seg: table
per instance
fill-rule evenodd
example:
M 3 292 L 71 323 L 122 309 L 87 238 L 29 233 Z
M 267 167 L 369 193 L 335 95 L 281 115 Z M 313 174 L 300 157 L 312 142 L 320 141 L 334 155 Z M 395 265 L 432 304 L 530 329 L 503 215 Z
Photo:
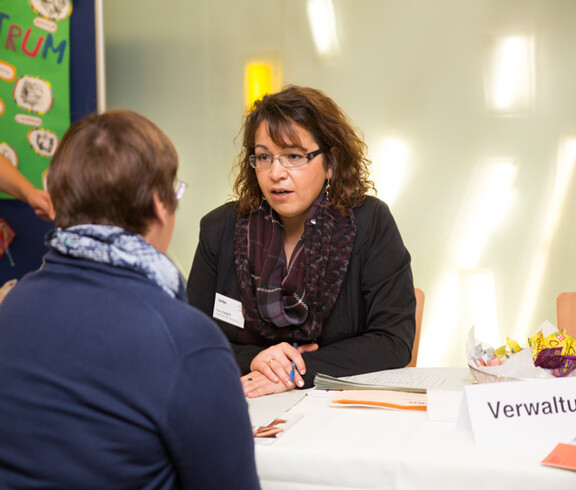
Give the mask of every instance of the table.
M 467 490 L 505 489 L 509 490 L 576 489 L 576 472 L 543 466 L 539 463 L 554 447 L 555 443 L 547 445 L 508 445 L 488 449 L 475 446 L 471 432 L 460 429 L 456 421 L 430 421 L 426 412 L 388 410 L 369 408 L 333 408 L 328 406 L 329 398 L 312 396 L 310 392 L 295 391 L 290 393 L 265 397 L 249 401 L 251 417 L 262 416 L 267 406 L 271 408 L 270 417 L 283 406 L 288 407 L 287 416 L 303 415 L 300 419 L 271 444 L 256 443 L 256 460 L 262 488 L 266 490 L 372 489 Z

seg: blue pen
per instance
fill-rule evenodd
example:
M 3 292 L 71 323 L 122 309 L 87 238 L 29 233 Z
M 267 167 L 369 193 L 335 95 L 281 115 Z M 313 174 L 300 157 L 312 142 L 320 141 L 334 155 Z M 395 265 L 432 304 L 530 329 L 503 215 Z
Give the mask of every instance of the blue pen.
M 291 368 L 290 381 L 292 382 L 294 381 L 295 373 L 295 363 L 293 360 L 291 364 Z M 294 341 L 293 346 L 294 348 L 298 348 L 298 343 Z

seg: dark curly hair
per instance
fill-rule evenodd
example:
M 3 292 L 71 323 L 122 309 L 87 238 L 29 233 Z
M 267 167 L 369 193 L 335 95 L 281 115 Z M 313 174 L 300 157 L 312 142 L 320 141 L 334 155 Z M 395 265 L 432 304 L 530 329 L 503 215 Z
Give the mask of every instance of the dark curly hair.
M 255 172 L 249 161 L 249 156 L 255 153 L 255 133 L 263 121 L 267 123 L 269 136 L 276 145 L 286 147 L 301 146 L 294 126 L 296 125 L 308 131 L 323 150 L 325 168 L 332 168 L 333 173 L 330 185 L 330 204 L 337 212 L 344 214 L 346 209 L 359 206 L 367 194 L 376 192 L 374 184 L 369 178 L 369 166 L 371 162 L 366 158 L 367 147 L 360 132 L 352 124 L 348 117 L 334 101 L 322 92 L 312 88 L 290 85 L 277 93 L 265 96 L 260 100 L 256 101 L 244 120 L 242 128 L 242 147 L 233 171 L 237 173 L 233 187 L 239 216 L 244 216 L 258 209 L 262 196 Z

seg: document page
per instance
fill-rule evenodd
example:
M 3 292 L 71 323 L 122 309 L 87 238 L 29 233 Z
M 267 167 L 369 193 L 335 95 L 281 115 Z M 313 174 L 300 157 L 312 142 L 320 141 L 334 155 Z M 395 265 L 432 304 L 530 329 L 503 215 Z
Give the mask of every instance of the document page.
M 252 426 L 266 426 L 282 415 L 287 411 L 293 407 L 304 398 L 309 390 L 293 390 L 291 391 L 273 395 L 269 395 L 251 399 L 247 399 L 249 411 L 249 415 L 251 420 Z
M 380 389 L 395 390 L 422 393 L 429 389 L 458 389 L 467 384 L 472 384 L 473 380 L 467 368 L 402 368 L 337 378 L 318 373 L 315 378 L 316 389 L 331 390 L 356 389 Z

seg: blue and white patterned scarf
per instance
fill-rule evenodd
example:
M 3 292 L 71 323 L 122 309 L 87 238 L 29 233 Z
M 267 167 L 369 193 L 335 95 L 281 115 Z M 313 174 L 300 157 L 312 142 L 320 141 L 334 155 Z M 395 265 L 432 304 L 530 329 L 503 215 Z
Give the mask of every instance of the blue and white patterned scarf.
M 134 271 L 145 276 L 164 290 L 170 296 L 186 301 L 185 285 L 183 277 L 168 257 L 146 242 L 142 236 L 127 231 L 119 227 L 103 225 L 79 225 L 66 228 L 57 228 L 47 236 L 46 245 L 64 255 L 85 259 Z

